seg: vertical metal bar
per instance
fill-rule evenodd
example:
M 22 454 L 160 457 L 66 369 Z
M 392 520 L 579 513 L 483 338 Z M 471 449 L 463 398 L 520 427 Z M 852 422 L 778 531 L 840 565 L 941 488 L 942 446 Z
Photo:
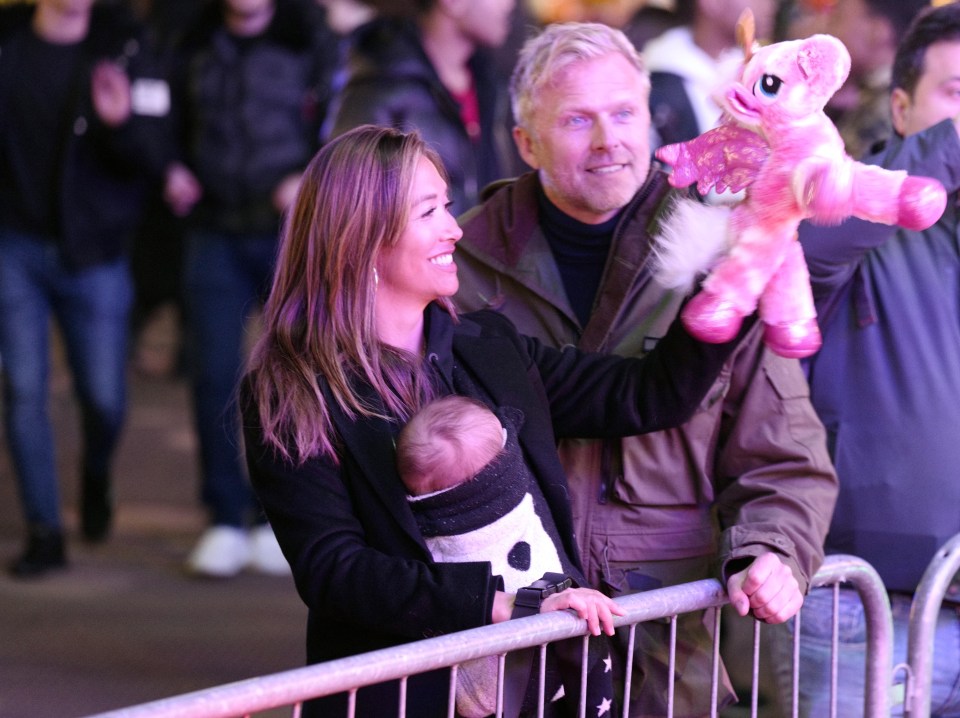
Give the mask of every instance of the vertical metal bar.
M 865 718 L 885 718 L 890 715 L 890 689 L 892 684 L 893 654 L 893 620 L 889 597 L 874 569 L 867 566 L 859 572 L 865 576 L 870 572 L 874 577 L 869 586 L 865 581 L 861 587 L 860 595 L 864 608 L 867 626 L 867 644 L 865 688 Z M 879 589 L 869 590 L 873 582 L 879 582 Z
M 505 667 L 506 653 L 498 655 L 497 680 L 497 693 L 495 715 L 498 718 L 502 718 L 504 711 L 504 696 L 505 674 Z
M 831 664 L 830 687 L 830 718 L 837 718 L 838 690 L 839 641 L 839 599 L 840 583 L 833 583 L 833 587 L 831 643 Z
M 676 655 L 677 619 L 676 613 L 669 618 L 670 624 L 670 640 L 669 651 L 668 674 L 669 678 L 668 685 L 667 708 L 667 718 L 673 718 L 674 714 L 674 706 Z
M 791 718 L 799 718 L 799 688 L 800 666 L 801 616 L 802 612 L 798 612 L 794 618 L 793 640 L 792 651 L 792 673 L 791 696 Z
M 710 718 L 718 718 L 718 690 L 719 686 L 720 654 L 721 608 L 716 607 L 713 612 L 714 616 L 713 651 L 711 681 L 711 701 Z
M 537 712 L 538 718 L 544 718 L 546 701 L 545 691 L 546 689 L 546 682 L 547 644 L 544 644 L 539 647 L 538 685 L 538 707 Z
M 582 639 L 580 685 L 579 718 L 586 718 L 586 707 L 587 701 L 588 683 L 587 679 L 588 675 L 589 647 L 590 634 L 586 634 Z
M 447 718 L 455 718 L 456 706 L 456 695 L 459 670 L 459 664 L 454 664 L 451 668 L 450 675 L 450 679 L 448 695 L 448 705 Z
M 348 699 L 347 718 L 355 718 L 357 693 L 358 688 L 354 688 L 349 691 Z
M 720 691 L 720 608 L 718 605 L 713 611 L 713 661 L 710 668 L 710 718 L 716 718 L 720 710 L 717 706 L 717 697 Z
M 753 632 L 752 674 L 751 699 L 751 718 L 757 718 L 758 713 L 759 681 L 760 636 L 761 626 L 761 622 L 754 619 Z
M 624 681 L 623 709 L 622 718 L 630 718 L 630 710 L 633 667 L 634 661 L 635 637 L 637 624 L 635 623 L 630 625 L 628 634 L 627 653 Z

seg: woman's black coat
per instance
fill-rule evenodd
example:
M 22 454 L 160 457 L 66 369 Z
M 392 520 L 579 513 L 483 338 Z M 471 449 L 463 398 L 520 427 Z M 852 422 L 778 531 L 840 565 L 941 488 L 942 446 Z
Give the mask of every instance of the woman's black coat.
M 419 532 L 395 466 L 394 427 L 382 420 L 349 420 L 330 400 L 339 443 L 339 466 L 327 458 L 314 458 L 297 467 L 279 459 L 263 445 L 256 412 L 246 390 L 243 397 L 246 455 L 252 481 L 293 572 L 298 590 L 309 609 L 307 662 L 319 662 L 490 623 L 497 580 L 487 563 L 435 563 Z M 450 380 L 455 362 L 465 369 L 494 403 L 521 409 L 526 417 L 519 437 L 527 462 L 547 501 L 569 559 L 578 562 L 566 481 L 556 450 L 557 437 L 623 436 L 675 426 L 688 418 L 710 386 L 733 345 L 703 345 L 692 340 L 677 324 L 644 360 L 548 348 L 518 333 L 506 318 L 490 311 L 464 315 L 458 324 L 435 305 L 427 309 L 428 359 Z M 408 710 L 444 713 L 448 685 L 436 672 L 410 684 Z M 388 701 L 397 699 L 393 687 L 373 697 L 361 690 L 357 715 L 390 715 Z

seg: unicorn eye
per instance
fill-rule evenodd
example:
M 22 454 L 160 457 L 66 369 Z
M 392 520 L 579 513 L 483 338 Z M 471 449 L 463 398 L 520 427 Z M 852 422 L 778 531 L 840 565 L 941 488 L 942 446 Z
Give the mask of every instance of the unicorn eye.
M 775 75 L 764 74 L 757 83 L 756 90 L 765 97 L 772 98 L 776 96 L 784 81 Z

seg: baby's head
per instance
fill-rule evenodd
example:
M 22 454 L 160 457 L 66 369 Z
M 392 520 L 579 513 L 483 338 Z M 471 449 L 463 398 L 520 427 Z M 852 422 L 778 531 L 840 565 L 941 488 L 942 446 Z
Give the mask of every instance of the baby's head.
M 397 442 L 397 464 L 400 475 L 409 493 L 416 496 L 432 493 L 458 485 L 472 478 L 503 451 L 506 435 L 500 420 L 488 407 L 474 400 L 460 396 L 448 396 L 429 403 L 414 415 L 400 433 Z

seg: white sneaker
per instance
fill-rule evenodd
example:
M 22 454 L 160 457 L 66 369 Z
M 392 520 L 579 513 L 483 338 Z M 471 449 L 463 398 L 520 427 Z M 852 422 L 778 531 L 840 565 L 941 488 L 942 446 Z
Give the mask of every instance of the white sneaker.
M 201 537 L 187 561 L 187 568 L 192 574 L 216 578 L 227 578 L 235 576 L 241 572 L 249 562 L 251 550 L 246 532 L 242 529 L 230 526 L 219 525 L 208 528 Z
M 276 576 L 287 576 L 291 574 L 291 570 L 282 552 L 272 529 L 268 524 L 257 525 L 249 533 L 250 549 L 249 567 L 253 570 L 264 574 Z

